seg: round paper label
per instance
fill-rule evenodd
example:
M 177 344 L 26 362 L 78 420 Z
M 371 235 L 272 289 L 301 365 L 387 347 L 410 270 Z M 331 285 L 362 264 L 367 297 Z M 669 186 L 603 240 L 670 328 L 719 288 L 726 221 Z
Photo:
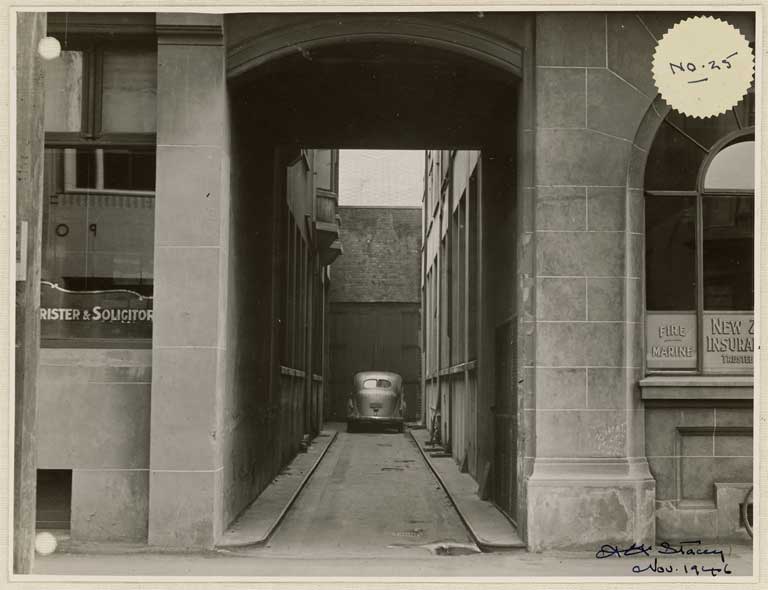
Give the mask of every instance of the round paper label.
M 703 118 L 719 115 L 736 105 L 747 92 L 751 85 L 754 72 L 754 56 L 747 40 L 735 27 L 721 20 L 711 17 L 694 17 L 680 22 L 671 28 L 657 44 L 652 67 L 655 83 L 663 99 L 673 108 L 685 115 Z

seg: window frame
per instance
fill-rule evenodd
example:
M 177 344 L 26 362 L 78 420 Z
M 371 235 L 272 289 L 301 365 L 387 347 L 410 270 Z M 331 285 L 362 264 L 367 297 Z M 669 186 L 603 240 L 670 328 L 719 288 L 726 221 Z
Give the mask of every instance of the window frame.
M 96 23 L 80 26 L 76 17 L 71 24 L 66 18 L 52 12 L 49 16 L 49 35 L 56 37 L 61 43 L 63 51 L 80 51 L 83 55 L 81 121 L 80 130 L 71 132 L 53 131 L 44 131 L 44 149 L 59 149 L 94 150 L 123 149 L 152 152 L 157 162 L 157 133 L 115 132 L 104 133 L 102 129 L 103 55 L 105 51 L 133 49 L 157 52 L 157 38 L 152 27 L 145 23 L 136 21 L 136 15 L 122 15 L 114 13 L 115 18 L 123 16 L 125 32 L 116 36 L 114 23 Z M 41 335 L 41 346 L 45 348 L 99 348 L 110 349 L 119 348 L 142 349 L 151 348 L 152 338 L 101 338 L 83 337 L 49 338 Z M 74 192 L 86 194 L 116 194 L 139 197 L 156 197 L 156 182 L 153 190 L 75 188 Z
M 716 376 L 721 375 L 725 376 L 754 375 L 754 359 L 749 371 L 740 371 L 726 372 L 707 370 L 704 366 L 704 273 L 704 234 L 703 219 L 704 199 L 708 197 L 718 197 L 739 198 L 748 197 L 755 198 L 755 191 L 722 189 L 704 190 L 704 180 L 711 164 L 721 151 L 729 146 L 742 141 L 755 141 L 755 126 L 745 126 L 726 134 L 713 144 L 701 163 L 697 176 L 695 190 L 644 190 L 644 210 L 647 205 L 647 197 L 695 197 L 695 272 L 696 280 L 695 301 L 696 331 L 696 369 L 651 368 L 647 367 L 647 355 L 648 341 L 645 335 L 643 362 L 645 375 Z M 644 289 L 643 330 L 647 331 L 648 305 Z M 643 274 L 644 285 L 647 281 L 647 268 Z M 653 310 L 657 313 L 665 313 L 664 310 Z M 753 293 L 755 276 L 753 266 Z M 752 314 L 756 313 L 753 305 Z M 755 232 L 753 224 L 753 241 Z
M 67 132 L 57 131 L 45 131 L 45 146 L 50 148 L 81 147 L 85 146 L 110 148 L 115 147 L 156 147 L 157 133 L 113 132 L 103 133 L 102 107 L 103 99 L 103 56 L 105 51 L 117 49 L 139 49 L 157 51 L 157 42 L 154 36 L 139 35 L 116 39 L 99 36 L 90 36 L 86 38 L 76 35 L 62 43 L 62 51 L 78 51 L 83 53 L 83 65 L 81 123 L 80 131 Z M 62 36 L 54 32 L 53 36 Z

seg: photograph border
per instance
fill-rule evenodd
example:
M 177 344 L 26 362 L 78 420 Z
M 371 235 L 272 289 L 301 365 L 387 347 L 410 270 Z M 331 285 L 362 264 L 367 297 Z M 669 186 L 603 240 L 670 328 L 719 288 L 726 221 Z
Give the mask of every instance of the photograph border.
M 763 57 L 765 49 L 765 24 L 767 0 L 762 3 L 678 3 L 674 5 L 608 1 L 588 4 L 550 3 L 545 6 L 515 2 L 452 3 L 444 2 L 423 4 L 339 2 L 329 5 L 317 2 L 253 3 L 214 5 L 210 3 L 128 4 L 69 3 L 7 4 L 0 25 L 10 34 L 0 44 L 7 51 L 8 67 L 2 71 L 0 100 L 7 108 L 7 133 L 4 124 L 0 124 L 7 142 L 0 142 L 0 172 L 7 171 L 8 185 L 3 184 L 0 212 L 0 234 L 7 249 L 0 265 L 0 276 L 6 276 L 7 293 L 0 291 L 0 333 L 6 336 L 9 349 L 7 373 L 0 369 L 0 387 L 7 418 L 7 437 L 1 437 L 0 454 L 7 462 L 2 470 L 7 483 L 0 504 L 8 503 L 0 520 L 0 550 L 7 553 L 7 575 L 12 587 L 47 588 L 76 582 L 84 587 L 125 588 L 127 583 L 158 588 L 180 583 L 215 585 L 219 587 L 242 587 L 243 583 L 265 587 L 293 585 L 297 587 L 378 587 L 395 584 L 410 587 L 467 587 L 468 583 L 477 588 L 503 583 L 523 587 L 542 587 L 568 583 L 569 587 L 584 588 L 626 584 L 654 587 L 691 586 L 702 584 L 743 585 L 761 582 L 760 567 L 764 562 L 761 525 L 753 540 L 753 576 L 731 579 L 720 577 L 710 580 L 673 576 L 655 579 L 644 577 L 502 577 L 395 577 L 377 578 L 353 576 L 313 577 L 132 576 L 56 576 L 12 573 L 13 531 L 14 388 L 15 298 L 15 259 L 16 103 L 15 61 L 16 51 L 16 15 L 20 12 L 68 11 L 73 12 L 205 12 L 213 13 L 318 12 L 470 12 L 649 11 L 756 11 L 755 79 L 756 110 L 756 180 L 761 182 L 755 196 L 756 241 L 755 246 L 755 336 L 758 342 L 754 367 L 754 401 L 753 478 L 756 497 L 764 500 L 763 479 L 767 473 L 763 466 L 768 437 L 762 425 L 768 422 L 768 413 L 762 407 L 760 392 L 768 383 L 763 370 L 768 340 L 763 333 L 764 322 L 768 322 L 768 309 L 763 294 L 768 286 L 768 269 L 761 269 L 761 259 L 768 254 L 768 213 L 764 212 L 762 200 L 768 181 L 761 173 L 768 159 L 763 147 L 763 117 L 768 111 L 764 98 L 766 79 L 763 73 Z M 762 518 L 755 502 L 755 522 L 768 525 L 768 518 Z

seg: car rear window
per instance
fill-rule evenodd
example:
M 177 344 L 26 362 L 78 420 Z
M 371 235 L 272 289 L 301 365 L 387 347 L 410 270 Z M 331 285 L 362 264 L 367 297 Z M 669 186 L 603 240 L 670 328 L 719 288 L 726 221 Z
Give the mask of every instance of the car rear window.
M 367 379 L 363 381 L 363 388 L 391 388 L 391 381 L 384 379 Z

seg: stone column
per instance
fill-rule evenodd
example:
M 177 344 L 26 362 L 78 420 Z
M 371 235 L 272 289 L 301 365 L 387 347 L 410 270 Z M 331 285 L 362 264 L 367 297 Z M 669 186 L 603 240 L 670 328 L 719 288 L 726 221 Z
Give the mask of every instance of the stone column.
M 157 15 L 158 49 L 157 120 L 157 195 L 155 227 L 155 283 L 150 454 L 149 544 L 179 547 L 211 547 L 221 531 L 222 465 L 218 426 L 224 377 L 223 364 L 226 351 L 225 324 L 229 207 L 227 96 L 221 15 L 171 13 Z
M 636 147 L 637 127 L 656 93 L 650 75 L 650 56 L 655 42 L 633 14 L 551 13 L 537 15 L 536 56 L 535 207 L 535 400 L 535 459 L 528 485 L 528 545 L 533 550 L 561 547 L 597 548 L 604 543 L 653 542 L 655 486 L 644 455 L 643 417 L 637 384 L 642 364 L 642 311 L 643 209 L 642 194 L 628 178 Z

